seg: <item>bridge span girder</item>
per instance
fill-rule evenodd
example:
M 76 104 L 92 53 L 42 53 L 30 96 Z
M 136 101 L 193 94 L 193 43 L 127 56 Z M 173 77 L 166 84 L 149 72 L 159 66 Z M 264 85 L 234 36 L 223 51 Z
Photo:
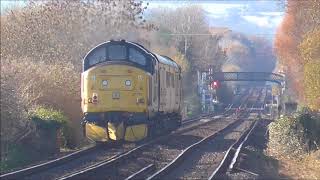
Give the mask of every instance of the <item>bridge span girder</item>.
M 276 83 L 282 86 L 283 86 L 285 80 L 284 76 L 280 75 L 280 74 L 264 72 L 213 72 L 213 73 L 207 76 L 208 80 L 212 81 L 216 80 L 221 81 L 267 81 Z

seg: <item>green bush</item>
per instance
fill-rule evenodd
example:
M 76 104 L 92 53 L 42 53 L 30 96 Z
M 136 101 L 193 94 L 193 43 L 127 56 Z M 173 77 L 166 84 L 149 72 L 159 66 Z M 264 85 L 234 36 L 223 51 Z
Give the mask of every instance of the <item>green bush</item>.
M 61 129 L 62 146 L 67 146 L 68 142 L 70 136 L 67 124 L 68 119 L 61 111 L 55 110 L 51 108 L 47 108 L 42 106 L 35 108 L 30 114 L 29 112 L 29 117 L 36 125 L 40 130 L 44 130 L 49 133 L 51 132 L 53 133 L 59 129 Z
M 36 130 L 32 136 L 20 142 L 13 143 L 9 144 L 8 148 L 8 152 L 2 160 L 0 164 L 0 170 L 3 171 L 10 169 L 24 166 L 41 159 L 49 156 L 58 148 L 53 141 L 56 137 L 57 134 L 60 130 L 61 134 L 62 146 L 66 146 L 68 138 L 68 129 L 67 123 L 68 119 L 61 111 L 55 110 L 51 108 L 47 108 L 42 106 L 38 106 L 28 113 L 29 119 L 34 122 L 36 126 Z
M 308 111 L 303 113 L 298 116 L 299 121 L 302 125 L 304 129 L 304 138 L 306 145 L 307 143 L 308 151 L 315 150 L 320 148 L 320 118 L 319 114 L 316 114 Z
M 31 120 L 35 122 L 36 124 L 37 125 L 43 128 L 55 129 L 60 128 L 66 125 L 68 118 L 60 111 L 58 111 L 50 108 L 40 107 L 42 106 L 35 108 L 34 111 L 31 112 L 29 116 Z
M 1 122 L 1 145 L 11 143 L 6 141 L 16 138 L 20 131 L 18 130 L 25 128 L 25 123 L 28 122 L 24 112 L 25 110 L 29 111 L 34 105 L 38 104 L 47 105 L 56 109 L 61 109 L 70 120 L 68 123 L 70 138 L 70 145 L 75 146 L 81 145 L 82 137 L 82 128 L 80 124 L 81 116 L 81 107 L 79 103 L 80 93 L 80 88 L 81 58 L 92 48 L 103 41 L 114 39 L 133 37 L 132 41 L 140 38 L 137 31 L 141 29 L 142 39 L 149 38 L 145 37 L 146 29 L 152 29 L 152 25 L 145 22 L 141 15 L 145 9 L 145 5 L 140 2 L 136 2 L 124 0 L 111 2 L 113 4 L 93 1 L 85 1 L 56 0 L 42 1 L 26 0 L 25 6 L 21 7 L 11 8 L 7 11 L 1 12 L 1 24 L 0 28 L 1 34 Z
M 274 153 L 278 155 L 292 154 L 297 155 L 301 154 L 305 151 L 302 149 L 303 145 L 301 141 L 301 137 L 303 134 L 303 129 L 297 120 L 298 119 L 293 117 L 289 117 L 285 116 L 287 117 L 282 117 L 273 122 L 269 125 L 269 139 L 268 148 Z
M 289 155 L 298 156 L 310 151 L 317 150 L 320 142 L 320 121 L 319 116 L 308 111 L 304 110 L 291 116 L 284 116 L 276 120 L 269 125 L 269 140 L 268 147 L 270 151 L 274 154 L 282 156 L 283 155 Z
M 13 168 L 22 167 L 27 165 L 37 160 L 41 157 L 38 153 L 34 151 L 30 148 L 26 148 L 22 145 L 16 144 L 12 144 L 9 146 L 9 150 L 7 155 L 6 158 L 1 161 L 0 166 L 0 171 L 3 172 Z
M 200 99 L 197 94 L 195 94 L 191 96 L 185 98 L 185 105 L 188 107 L 187 112 L 187 117 L 190 118 L 194 117 L 200 114 L 201 112 L 201 108 Z

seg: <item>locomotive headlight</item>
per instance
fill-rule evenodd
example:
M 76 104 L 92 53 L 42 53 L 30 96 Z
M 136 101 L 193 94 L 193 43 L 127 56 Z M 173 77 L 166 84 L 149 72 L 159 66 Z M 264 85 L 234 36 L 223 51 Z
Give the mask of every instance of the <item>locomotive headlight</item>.
M 131 80 L 126 80 L 125 83 L 126 86 L 131 86 Z
M 103 80 L 102 83 L 103 86 L 107 86 L 108 84 L 108 80 Z

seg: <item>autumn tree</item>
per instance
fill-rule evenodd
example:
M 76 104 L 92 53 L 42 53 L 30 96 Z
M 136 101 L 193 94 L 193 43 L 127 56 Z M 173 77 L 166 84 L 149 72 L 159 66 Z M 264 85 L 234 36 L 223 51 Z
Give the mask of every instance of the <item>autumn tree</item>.
M 308 33 L 304 36 L 304 38 L 299 47 L 301 57 L 303 58 L 304 72 L 304 77 L 303 75 L 304 81 L 304 90 L 306 98 L 307 103 L 310 107 L 311 108 L 316 110 L 320 110 L 320 28 L 318 28 Z
M 70 62 L 81 70 L 81 59 L 90 48 L 100 43 L 112 39 L 127 38 L 133 40 L 137 33 L 137 30 L 143 28 L 152 28 L 152 26 L 146 23 L 142 16 L 144 9 L 141 2 L 136 2 L 132 0 L 128 1 L 123 0 L 119 1 L 106 0 L 96 1 L 83 1 L 79 0 L 67 1 L 68 0 L 59 1 L 51 0 L 43 2 L 30 0 L 27 6 L 20 9 L 10 11 L 1 16 L 1 57 L 5 60 L 8 56 L 23 57 L 29 57 L 36 61 L 46 61 L 50 63 L 65 62 Z
M 81 111 L 79 103 L 80 93 L 80 78 L 82 59 L 87 52 L 97 44 L 111 39 L 126 38 L 130 40 L 134 40 L 139 37 L 139 31 L 153 29 L 152 25 L 146 23 L 142 15 L 145 9 L 141 2 L 123 0 L 117 1 L 107 0 L 93 1 L 71 0 L 59 0 L 39 1 L 29 0 L 24 7 L 15 8 L 1 13 L 1 134 L 1 147 L 5 147 L 6 144 L 13 143 L 16 138 L 23 129 L 29 129 L 27 112 L 35 106 L 43 105 L 62 110 L 72 120 L 68 123 L 73 129 L 74 138 L 72 144 L 78 144 L 80 140 L 82 132 L 80 129 Z
M 224 61 L 223 53 L 222 52 L 218 45 L 218 43 L 220 36 L 219 34 L 214 34 L 210 32 L 210 28 L 207 22 L 203 9 L 198 6 L 194 5 L 192 6 L 188 6 L 180 7 L 174 10 L 166 9 L 160 9 L 152 11 L 152 16 L 151 21 L 160 28 L 158 34 L 160 38 L 158 39 L 164 40 L 166 45 L 172 44 L 183 54 L 184 54 L 190 63 L 190 67 L 195 70 L 203 67 L 208 64 L 212 65 L 216 63 L 219 64 L 219 68 L 217 65 L 217 71 L 220 67 L 221 63 L 217 63 L 219 61 Z
M 180 7 L 174 10 L 162 9 L 152 11 L 153 16 L 152 21 L 157 24 L 162 32 L 163 36 L 170 36 L 171 42 L 174 42 L 175 46 L 179 48 L 179 50 L 185 54 L 187 54 L 189 48 L 192 43 L 191 40 L 196 38 L 190 34 L 198 34 L 205 33 L 208 28 L 202 8 L 194 5 L 195 6 L 190 6 Z M 164 32 L 167 31 L 167 33 Z
M 227 64 L 231 64 L 239 68 L 238 71 L 253 71 L 268 72 L 272 72 L 275 66 L 275 61 L 276 59 L 273 53 L 273 50 L 270 41 L 267 39 L 251 36 L 246 36 L 242 34 L 232 32 L 224 35 L 220 43 L 223 49 L 225 49 L 227 57 Z
M 305 95 L 308 96 L 304 90 L 304 86 L 305 78 L 304 74 L 306 61 L 306 49 L 301 52 L 299 49 L 300 43 L 303 43 L 306 34 L 315 30 L 319 29 L 320 23 L 320 3 L 318 0 L 302 1 L 289 0 L 287 3 L 287 8 L 285 16 L 282 22 L 277 31 L 275 42 L 275 48 L 280 64 L 286 67 L 286 73 L 289 78 L 289 88 L 294 90 L 294 91 L 298 96 L 300 101 L 304 101 Z M 310 46 L 309 49 L 313 47 Z
M 151 49 L 162 49 L 166 49 L 163 47 L 169 47 L 178 51 L 179 57 L 183 56 L 188 66 L 188 71 L 185 71 L 183 81 L 183 90 L 186 104 L 194 111 L 200 112 L 199 101 L 199 97 L 197 97 L 196 70 L 208 70 L 208 67 L 214 67 L 216 71 L 219 71 L 226 58 L 222 50 L 219 46 L 219 42 L 221 35 L 218 33 L 214 33 L 210 32 L 210 27 L 206 20 L 205 14 L 202 8 L 199 6 L 191 5 L 193 6 L 185 6 L 174 9 L 162 9 L 152 10 L 150 20 L 158 29 L 158 31 L 154 33 L 153 40 L 158 43 L 154 43 L 156 47 L 152 47 Z

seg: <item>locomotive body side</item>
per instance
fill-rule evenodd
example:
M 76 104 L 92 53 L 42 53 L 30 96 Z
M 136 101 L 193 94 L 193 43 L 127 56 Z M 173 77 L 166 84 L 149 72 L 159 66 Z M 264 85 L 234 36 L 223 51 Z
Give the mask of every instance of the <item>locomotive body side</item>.
M 181 121 L 180 115 L 181 87 L 181 78 L 179 66 L 169 58 L 153 54 L 145 49 L 140 45 L 125 41 L 109 41 L 98 46 L 89 52 L 84 61 L 81 85 L 82 108 L 84 116 L 84 128 L 87 137 L 95 141 L 108 141 L 113 140 L 138 141 L 165 128 L 173 129 L 177 127 Z
M 179 66 L 172 60 L 166 57 L 157 55 L 157 57 L 159 61 L 160 83 L 160 106 L 159 111 L 164 113 L 167 114 L 179 114 L 180 112 L 181 100 L 181 71 Z

